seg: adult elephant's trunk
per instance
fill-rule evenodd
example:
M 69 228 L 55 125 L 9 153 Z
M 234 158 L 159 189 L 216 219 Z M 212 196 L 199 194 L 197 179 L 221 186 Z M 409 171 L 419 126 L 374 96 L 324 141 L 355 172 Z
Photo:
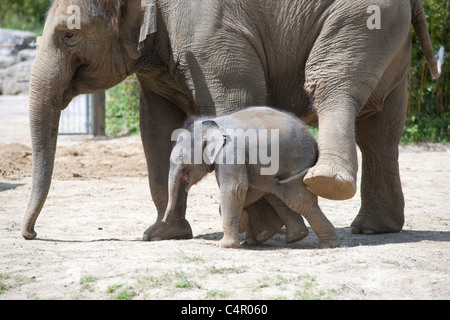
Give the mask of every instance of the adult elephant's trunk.
M 35 110 L 32 113 L 30 109 L 30 123 L 32 134 L 32 148 L 33 152 L 32 175 L 32 185 L 31 192 L 25 216 L 23 221 L 21 233 L 25 239 L 33 239 L 37 236 L 34 230 L 34 225 L 47 197 L 50 186 L 54 163 L 60 113 L 59 110 L 51 110 L 47 108 L 46 112 Z
M 163 217 L 163 222 L 166 222 L 169 216 L 169 214 L 175 210 L 177 203 L 177 198 L 182 176 L 183 176 L 183 171 L 181 166 L 175 166 L 177 167 L 172 166 L 169 174 L 168 189 L 168 202 L 164 218 Z
M 45 59 L 45 54 L 42 52 L 37 55 L 30 78 L 29 111 L 33 159 L 32 166 L 32 182 L 31 193 L 22 226 L 21 231 L 22 236 L 26 239 L 33 239 L 37 236 L 34 230 L 35 223 L 48 195 L 53 171 L 58 132 L 60 113 L 63 106 L 62 99 L 62 95 L 58 89 L 61 85 L 60 69 L 57 65 L 47 62 L 52 60 Z

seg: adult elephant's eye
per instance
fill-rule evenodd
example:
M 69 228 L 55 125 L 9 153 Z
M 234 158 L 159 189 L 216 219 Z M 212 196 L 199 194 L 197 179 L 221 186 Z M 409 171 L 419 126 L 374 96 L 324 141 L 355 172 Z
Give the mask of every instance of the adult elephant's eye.
M 66 45 L 68 49 L 70 49 L 74 48 L 80 44 L 83 40 L 84 39 L 82 35 L 81 34 L 68 31 L 67 31 L 63 33 L 63 35 L 62 42 Z

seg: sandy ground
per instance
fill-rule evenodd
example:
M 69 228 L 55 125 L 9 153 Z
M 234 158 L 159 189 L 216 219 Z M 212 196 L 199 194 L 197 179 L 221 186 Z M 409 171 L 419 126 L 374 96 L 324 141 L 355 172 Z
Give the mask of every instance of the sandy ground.
M 144 242 L 140 240 L 144 230 L 156 220 L 156 211 L 149 193 L 144 157 L 139 136 L 97 141 L 89 136 L 60 136 L 54 178 L 48 199 L 35 228 L 39 237 L 33 241 L 24 241 L 20 235 L 20 227 L 30 189 L 31 156 L 26 97 L 0 97 L 0 299 L 272 299 L 450 299 L 449 259 L 450 255 L 450 154 L 448 146 L 436 145 L 417 147 L 402 147 L 400 158 L 401 174 L 406 201 L 406 222 L 402 233 L 370 236 L 351 234 L 349 227 L 360 206 L 359 194 L 349 201 L 337 202 L 320 199 L 321 208 L 336 228 L 342 244 L 338 249 L 316 250 L 317 238 L 311 230 L 307 238 L 295 244 L 285 245 L 283 230 L 264 245 L 239 249 L 220 249 L 215 246 L 222 235 L 221 221 L 218 212 L 219 196 L 214 177 L 209 176 L 190 191 L 187 216 L 194 233 L 194 239 L 185 241 Z

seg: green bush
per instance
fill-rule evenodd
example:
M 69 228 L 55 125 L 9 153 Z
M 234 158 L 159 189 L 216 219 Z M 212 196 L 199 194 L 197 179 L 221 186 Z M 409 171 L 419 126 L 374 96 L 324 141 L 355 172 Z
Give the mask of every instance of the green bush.
M 417 116 L 411 113 L 408 117 L 408 124 L 405 128 L 402 139 L 402 144 L 416 144 L 420 142 L 442 142 L 446 143 L 450 142 L 450 138 L 449 134 L 450 130 L 450 113 L 443 113 L 438 117 L 434 116 L 430 116 L 424 113 Z
M 139 99 L 140 87 L 135 76 L 130 76 L 120 84 L 106 91 L 106 115 L 105 124 L 106 134 L 109 136 L 113 136 L 139 133 Z
M 428 66 L 414 31 L 412 33 L 412 58 L 408 83 L 409 93 L 409 101 L 406 125 L 402 141 L 404 143 L 415 143 L 423 141 L 438 142 L 450 142 L 450 89 L 449 85 L 450 81 L 450 57 L 447 57 L 446 63 L 444 64 L 441 77 L 437 80 L 433 80 L 428 70 Z M 439 47 L 443 46 L 448 54 L 450 50 L 450 1 L 446 0 L 422 0 L 426 14 L 434 50 L 437 52 Z
M 49 0 L 1 0 L 0 5 L 0 27 L 12 29 L 27 30 L 35 32 L 39 34 L 42 33 L 46 13 L 50 5 L 51 1 Z

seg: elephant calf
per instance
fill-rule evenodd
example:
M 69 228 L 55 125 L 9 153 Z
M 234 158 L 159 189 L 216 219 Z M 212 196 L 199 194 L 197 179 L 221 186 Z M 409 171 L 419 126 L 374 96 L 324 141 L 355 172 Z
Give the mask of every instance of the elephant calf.
M 241 215 L 245 207 L 264 197 L 276 208 L 280 200 L 292 210 L 303 215 L 319 238 L 319 248 L 339 246 L 334 227 L 319 208 L 316 196 L 306 189 L 303 179 L 309 168 L 313 167 L 318 157 L 317 143 L 301 120 L 290 114 L 267 107 L 249 107 L 226 115 L 214 118 L 192 118 L 187 121 L 183 128 L 175 131 L 171 139 L 176 141 L 171 154 L 171 164 L 169 176 L 169 199 L 163 223 L 169 218 L 177 205 L 178 192 L 181 184 L 187 190 L 209 173 L 215 170 L 217 180 L 220 188 L 221 202 L 221 214 L 223 219 L 224 237 L 219 243 L 219 247 L 230 248 L 240 247 L 238 236 Z M 289 227 L 287 223 L 287 235 L 289 237 Z M 281 220 L 290 218 L 280 216 Z

